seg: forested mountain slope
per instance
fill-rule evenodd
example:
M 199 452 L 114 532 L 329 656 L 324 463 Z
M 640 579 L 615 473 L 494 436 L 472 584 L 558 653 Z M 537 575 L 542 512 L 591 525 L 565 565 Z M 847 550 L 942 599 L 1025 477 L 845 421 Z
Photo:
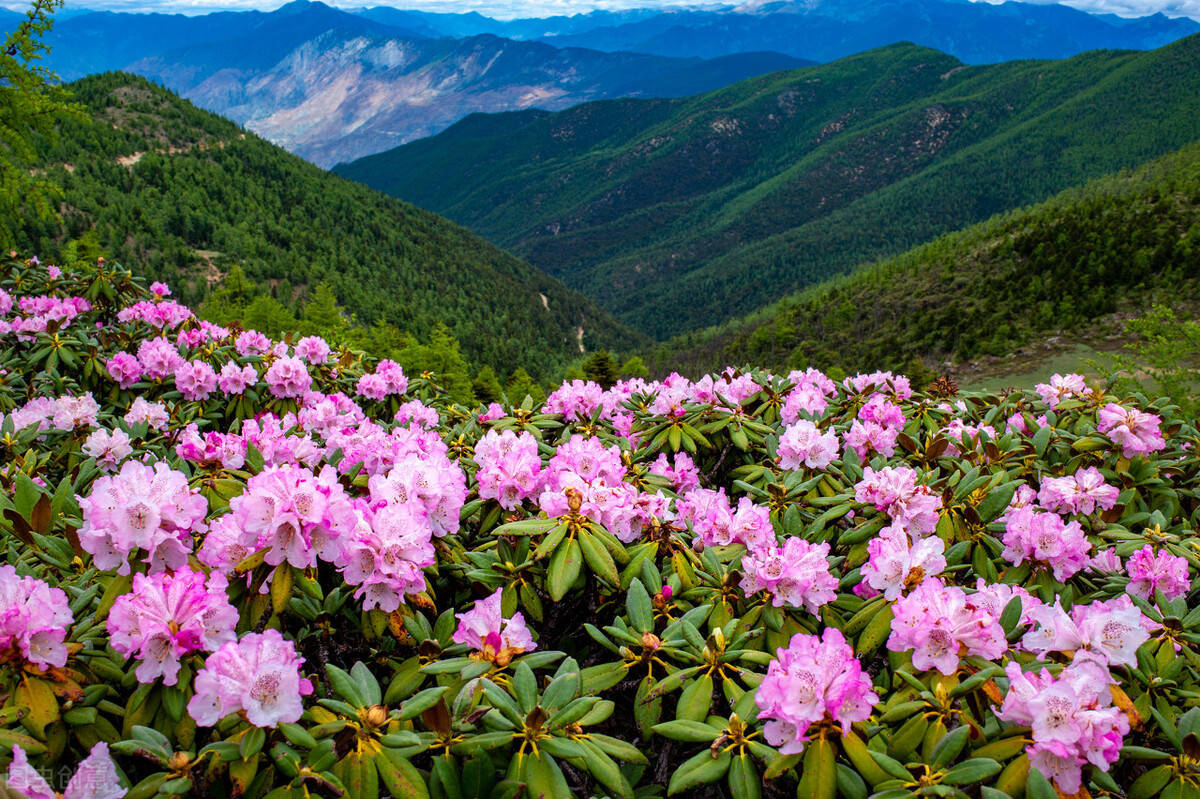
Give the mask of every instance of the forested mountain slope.
M 659 348 L 654 365 L 698 373 L 716 364 L 754 362 L 777 368 L 838 365 L 847 370 L 911 367 L 915 357 L 938 371 L 944 358 L 961 361 L 983 355 L 1007 355 L 1021 346 L 1061 334 L 1069 338 L 1111 313 L 1143 313 L 1153 302 L 1194 305 L 1200 291 L 1200 141 L 1140 167 L 1101 178 L 1035 206 L 1010 212 L 791 297 L 746 319 L 732 321 L 720 328 L 690 334 Z
M 242 265 L 248 276 L 289 304 L 320 282 L 329 281 L 340 303 L 363 323 L 390 322 L 421 337 L 440 321 L 451 328 L 472 361 L 509 372 L 518 364 L 537 376 L 550 375 L 587 348 L 627 348 L 640 339 L 587 300 L 523 262 L 443 218 L 332 175 L 141 78 L 115 73 L 81 79 L 69 86 L 92 117 L 89 122 L 65 121 L 56 144 L 43 143 L 40 166 L 64 186 L 64 214 L 68 238 L 95 242 L 123 264 L 153 278 L 168 280 L 185 301 L 197 302 L 233 265 Z M 66 245 L 55 222 L 30 220 L 20 249 L 56 258 Z
M 750 79 L 724 89 L 681 100 L 597 102 L 553 114 L 535 112 L 470 118 L 439 135 L 340 167 L 340 173 L 449 216 L 556 276 L 650 335 L 662 337 L 722 322 L 876 258 L 891 255 L 1005 210 L 1036 202 L 1093 177 L 1148 161 L 1193 140 L 1200 131 L 1200 35 L 1148 52 L 1098 51 L 1062 61 L 1027 61 L 971 68 L 940 52 L 901 43 L 828 64 Z

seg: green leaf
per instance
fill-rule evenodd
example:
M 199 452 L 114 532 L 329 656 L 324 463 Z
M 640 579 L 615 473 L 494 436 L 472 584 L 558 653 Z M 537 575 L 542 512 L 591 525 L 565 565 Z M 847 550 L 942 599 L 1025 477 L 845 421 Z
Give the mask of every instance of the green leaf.
M 710 743 L 721 734 L 721 730 L 702 722 L 690 720 L 676 720 L 657 724 L 652 728 L 654 732 L 672 740 L 702 743 Z
M 715 782 L 725 775 L 730 765 L 732 757 L 729 751 L 723 751 L 716 755 L 706 748 L 681 764 L 672 775 L 668 787 L 668 795 L 674 795 L 701 785 Z
M 930 757 L 930 765 L 936 769 L 944 768 L 955 761 L 964 748 L 966 744 L 969 731 L 969 727 L 964 725 L 946 733 L 935 745 Z
M 513 692 L 520 708 L 523 713 L 528 713 L 533 710 L 538 698 L 537 685 L 537 680 L 531 668 L 523 662 L 519 661 L 514 671 L 512 680 Z
M 347 672 L 332 664 L 327 664 L 327 670 L 334 693 L 340 698 L 357 708 L 363 708 L 368 706 L 367 701 L 357 683 Z
M 797 797 L 809 797 L 813 799 L 831 799 L 835 796 L 837 784 L 836 753 L 830 740 L 823 736 L 809 742 L 805 751 L 800 778 L 797 789 Z
M 650 632 L 654 629 L 652 604 L 648 592 L 640 579 L 636 579 L 631 582 L 626 595 L 626 605 L 632 627 L 641 632 Z
M 732 758 L 727 777 L 728 783 L 732 796 L 738 799 L 758 799 L 761 795 L 761 780 L 751 757 L 744 753 Z
M 551 559 L 547 576 L 547 588 L 552 600 L 560 601 L 578 577 L 581 565 L 581 554 L 578 542 L 573 538 L 558 546 Z
M 425 780 L 417 769 L 404 757 L 385 748 L 374 760 L 380 778 L 391 796 L 407 799 L 428 799 L 429 795 Z
M 953 785 L 961 785 L 977 783 L 1000 772 L 1002 767 L 997 761 L 987 758 L 973 758 L 959 763 L 947 771 L 942 782 Z
M 620 576 L 610 552 L 591 534 L 586 530 L 581 530 L 578 538 L 581 551 L 591 571 L 615 589 L 620 587 Z
M 353 664 L 350 673 L 368 705 L 378 705 L 382 703 L 382 697 L 381 688 L 378 681 L 365 664 L 360 661 Z
M 435 705 L 447 690 L 447 686 L 436 686 L 419 692 L 402 703 L 399 708 L 400 719 L 409 719 L 415 717 L 425 710 Z

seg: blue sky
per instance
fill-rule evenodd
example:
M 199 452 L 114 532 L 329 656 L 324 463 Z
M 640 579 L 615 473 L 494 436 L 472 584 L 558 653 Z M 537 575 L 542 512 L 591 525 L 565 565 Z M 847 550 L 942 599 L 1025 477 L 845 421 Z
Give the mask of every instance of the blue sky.
M 442 12 L 459 12 L 476 11 L 496 18 L 541 17 L 562 14 L 584 13 L 598 9 L 618 9 L 675 6 L 681 5 L 680 0 L 324 0 L 331 5 L 346 7 L 369 5 L 382 5 Z M 66 9 L 83 7 L 115 10 L 154 11 L 195 14 L 213 10 L 258 9 L 268 10 L 280 6 L 284 0 L 68 0 Z M 1085 11 L 1118 14 L 1122 16 L 1139 16 L 1161 12 L 1173 17 L 1188 16 L 1200 21 L 1200 0 L 1068 0 L 1065 4 Z M 24 5 L 18 0 L 0 0 L 0 5 L 21 11 Z M 1048 0 L 1024 0 L 1028 2 L 1044 2 Z M 992 0 L 971 0 L 975 2 L 988 2 Z

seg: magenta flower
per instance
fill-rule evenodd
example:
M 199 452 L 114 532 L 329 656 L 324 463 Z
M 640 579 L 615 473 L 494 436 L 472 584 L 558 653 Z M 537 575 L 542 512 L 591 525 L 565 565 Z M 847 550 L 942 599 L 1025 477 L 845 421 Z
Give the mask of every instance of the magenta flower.
M 299 340 L 294 347 L 295 355 L 314 365 L 320 365 L 327 362 L 331 351 L 327 342 L 319 336 L 307 336 Z
M 226 593 L 227 581 L 223 574 L 215 572 L 208 576 L 185 567 L 172 574 L 162 573 L 148 577 L 141 574 L 134 574 L 132 592 L 116 599 L 107 621 L 111 647 L 117 652 L 141 660 L 135 673 L 139 682 L 149 684 L 161 676 L 165 685 L 175 685 L 183 656 L 194 651 L 214 651 L 227 642 L 236 640 L 237 610 L 230 605 Z
M 480 499 L 496 499 L 505 510 L 514 510 L 527 498 L 537 493 L 540 489 L 542 462 L 539 454 L 537 441 L 532 434 L 525 432 L 518 434 L 511 430 L 501 432 L 493 431 L 486 433 L 476 446 L 474 458 L 479 467 L 476 474 Z
M 775 607 L 803 608 L 814 614 L 818 613 L 820 607 L 836 598 L 838 581 L 830 572 L 828 563 L 829 545 L 825 543 L 815 545 L 799 537 L 791 537 L 786 540 L 783 546 L 768 546 L 747 552 L 742 559 L 743 575 L 740 588 L 749 596 L 759 591 L 767 591 Z
M 1006 531 L 1001 540 L 1005 547 L 1002 553 L 1003 558 L 1018 566 L 1028 560 L 1034 565 L 1049 567 L 1057 581 L 1065 581 L 1085 567 L 1089 561 L 1088 554 L 1092 547 L 1080 525 L 1073 521 L 1065 524 L 1057 514 L 1041 511 L 1031 506 L 1024 506 L 1010 511 L 1005 518 Z
M 467 645 L 477 652 L 482 659 L 491 661 L 502 667 L 510 663 L 513 656 L 536 649 L 536 645 L 522 615 L 518 610 L 510 619 L 502 616 L 501 605 L 502 589 L 498 589 L 486 599 L 477 600 L 471 611 L 455 615 L 460 622 L 451 639 L 456 643 Z
M 1154 414 L 1148 414 L 1136 409 L 1127 409 L 1115 403 L 1109 403 L 1098 412 L 1098 432 L 1105 434 L 1115 443 L 1121 446 L 1125 457 L 1130 458 L 1164 449 L 1166 445 L 1160 429 L 1161 418 Z
M 1149 599 L 1156 590 L 1161 590 L 1168 599 L 1173 599 L 1184 595 L 1190 590 L 1191 582 L 1187 560 L 1183 557 L 1171 555 L 1168 551 L 1155 552 L 1152 545 L 1147 545 L 1133 554 L 1127 564 L 1127 568 L 1130 579 L 1127 589 L 1129 593 L 1142 599 Z
M 163 404 L 156 402 L 148 402 L 142 397 L 136 397 L 123 419 L 127 424 L 132 425 L 145 422 L 149 428 L 161 431 L 165 431 L 169 423 L 169 414 Z
M 1083 397 L 1089 393 L 1084 377 L 1078 374 L 1053 374 L 1049 384 L 1039 384 L 1035 386 L 1035 390 L 1050 409 L 1055 409 L 1062 400 L 1074 397 Z
M 284 356 L 276 359 L 268 369 L 265 375 L 265 380 L 272 394 L 277 397 L 284 398 L 292 398 L 301 396 L 311 388 L 312 380 L 303 361 L 293 357 Z
M 60 799 L 121 799 L 128 793 L 121 785 L 106 743 L 98 742 L 93 747 L 88 757 L 81 761 L 62 794 Z M 7 776 L 0 783 L 28 799 L 56 799 L 60 797 L 46 781 L 41 772 L 30 765 L 25 752 L 19 745 L 13 745 L 12 759 Z
M 780 648 L 754 695 L 767 742 L 784 754 L 794 754 L 803 750 L 808 728 L 826 719 L 839 724 L 846 733 L 853 722 L 866 720 L 878 699 L 872 688 L 872 683 L 840 631 L 835 628 L 826 628 L 820 636 L 801 634 L 793 635 L 786 649 Z
M 258 379 L 258 372 L 251 366 L 247 365 L 239 367 L 236 363 L 230 361 L 223 366 L 217 380 L 218 388 L 224 393 L 230 395 L 239 395 L 244 393 L 246 389 L 255 385 Z
M 180 391 L 185 399 L 192 401 L 201 401 L 207 399 L 217 387 L 217 375 L 212 366 L 203 361 L 184 361 L 175 368 L 174 375 L 176 388 Z
M 96 459 L 101 468 L 110 472 L 115 470 L 122 460 L 132 454 L 132 448 L 129 435 L 123 430 L 117 429 L 110 431 L 102 429 L 96 429 L 85 441 L 82 448 L 85 454 Z
M 10 659 L 14 655 L 42 669 L 65 666 L 68 655 L 65 643 L 66 629 L 73 621 L 65 592 L 33 577 L 20 577 L 12 565 L 2 565 L 0 569 L 0 662 Z
M 928 536 L 911 543 L 909 536 L 902 527 L 894 524 L 883 529 L 878 536 L 868 543 L 868 561 L 860 567 L 861 576 L 871 588 L 882 591 L 885 599 L 889 601 L 894 600 L 904 592 L 920 585 L 926 577 L 938 576 L 946 566 L 944 555 L 944 542 L 936 536 Z
M 1032 766 L 1053 782 L 1062 793 L 1074 794 L 1081 788 L 1081 767 L 1089 762 L 1106 772 L 1119 757 L 1123 738 L 1130 728 L 1125 714 L 1113 705 L 1109 686 L 1111 679 L 1106 669 L 1091 660 L 1071 664 L 1055 678 L 1048 669 L 1037 672 L 1022 672 L 1020 664 L 1013 662 L 1006 667 L 1010 688 L 997 715 L 1000 719 L 1031 727 L 1033 742 L 1026 750 Z
M 780 438 L 778 446 L 779 464 L 781 468 L 793 470 L 805 467 L 815 470 L 821 470 L 827 468 L 837 456 L 839 451 L 839 442 L 836 433 L 831 431 L 822 433 L 810 420 L 799 420 L 786 428 Z
M 269 629 L 261 634 L 251 633 L 242 637 L 240 641 L 229 641 L 210 655 L 194 680 L 195 694 L 187 705 L 188 712 L 198 725 L 210 727 L 231 713 L 242 713 L 249 723 L 258 727 L 274 727 L 280 723 L 298 721 L 303 712 L 301 697 L 313 693 L 313 684 L 299 673 L 304 660 L 296 652 L 293 642 L 286 640 L 277 630 Z
M 936 669 L 947 676 L 956 672 L 961 655 L 976 655 L 988 659 L 998 659 L 1008 648 L 998 617 L 984 605 L 971 603 L 962 588 L 943 585 L 940 580 L 931 577 L 905 597 L 899 598 L 893 606 L 894 618 L 887 648 L 895 652 L 912 651 L 913 666 L 921 670 Z
M 205 530 L 204 520 L 207 510 L 207 501 L 200 493 L 189 488 L 186 476 L 161 462 L 151 465 L 135 461 L 126 461 L 117 474 L 97 478 L 88 497 L 77 497 L 82 509 L 83 523 L 78 533 L 81 545 L 92 557 L 98 569 L 117 569 L 120 574 L 129 574 L 129 554 L 144 550 L 152 572 L 183 567 L 191 550 L 191 532 Z
M 143 372 L 145 376 L 153 380 L 157 380 L 173 374 L 176 368 L 184 362 L 175 344 L 165 338 L 159 337 L 144 340 L 139 346 L 137 356 Z
M 940 497 L 936 495 L 926 486 L 917 484 L 917 473 L 910 468 L 888 466 L 877 471 L 870 467 L 865 468 L 863 478 L 855 486 L 855 497 L 858 502 L 872 505 L 898 523 L 914 538 L 935 532 L 942 503 Z
M 235 348 L 240 356 L 245 357 L 252 355 L 263 355 L 271 349 L 271 341 L 266 335 L 254 330 L 248 330 L 240 333 L 235 342 Z
M 1075 514 L 1090 515 L 1098 509 L 1107 510 L 1115 507 L 1119 496 L 1119 489 L 1106 483 L 1102 474 L 1094 467 L 1088 467 L 1078 471 L 1073 475 L 1059 478 L 1049 477 L 1044 479 L 1037 498 L 1040 504 L 1048 510 L 1067 515 Z
M 114 382 L 122 389 L 126 389 L 137 383 L 142 373 L 142 367 L 139 359 L 127 352 L 121 351 L 113 355 L 106 363 L 106 368 Z

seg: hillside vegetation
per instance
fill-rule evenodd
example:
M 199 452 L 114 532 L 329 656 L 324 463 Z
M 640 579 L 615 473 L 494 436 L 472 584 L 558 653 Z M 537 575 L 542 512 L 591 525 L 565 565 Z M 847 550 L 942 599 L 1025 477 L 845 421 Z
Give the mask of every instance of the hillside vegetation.
M 650 335 L 664 337 L 722 322 L 879 257 L 893 255 L 1006 210 L 1037 202 L 1091 178 L 1146 162 L 1193 140 L 1200 129 L 1200 42 L 1198 35 L 1151 52 L 1092 52 L 1068 60 L 967 67 L 948 55 L 902 43 L 828 64 L 756 78 L 685 100 L 594 102 L 552 115 L 537 112 L 469 118 L 440 135 L 340 167 L 338 172 L 448 216 L 545 269 Z
M 1012 353 L 1018 347 L 1056 334 L 1077 331 L 1109 314 L 1146 309 L 1152 302 L 1191 303 L 1197 299 L 1200 274 L 1200 146 L 1200 141 L 1136 169 L 1098 179 L 1033 207 L 1010 212 L 801 293 L 755 315 L 702 333 L 680 337 L 658 350 L 653 364 L 698 373 L 717 363 L 753 361 L 772 366 L 837 365 L 849 370 L 910 366 L 917 357 L 930 363 Z
M 184 301 L 200 301 L 235 264 L 287 306 L 301 301 L 319 282 L 328 281 L 341 305 L 363 323 L 387 322 L 423 336 L 440 321 L 449 326 L 472 362 L 491 365 L 504 375 L 520 364 L 536 376 L 549 376 L 580 355 L 581 347 L 625 349 L 641 340 L 590 302 L 517 259 L 442 218 L 331 175 L 138 77 L 112 73 L 76 81 L 69 87 L 91 116 L 91 121 L 64 121 L 57 143 L 42 142 L 40 168 L 64 189 L 65 237 L 58 221 L 28 219 L 17 245 L 53 258 L 72 252 L 102 251 L 149 278 L 168 280 Z

